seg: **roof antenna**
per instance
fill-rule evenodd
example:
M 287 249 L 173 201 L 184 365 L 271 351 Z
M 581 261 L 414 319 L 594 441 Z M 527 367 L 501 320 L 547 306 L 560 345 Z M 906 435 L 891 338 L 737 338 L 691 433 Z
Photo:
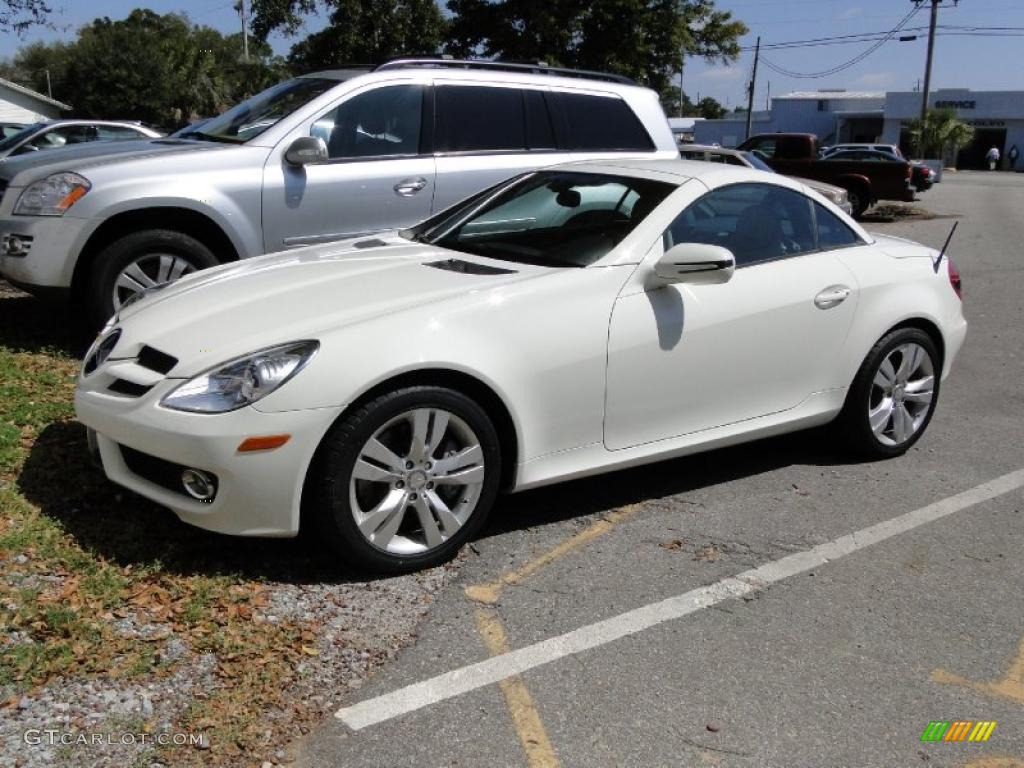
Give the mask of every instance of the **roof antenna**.
M 955 232 L 956 232 L 959 222 L 955 221 L 942 249 L 939 254 L 933 265 L 934 272 L 937 274 L 941 263 Z

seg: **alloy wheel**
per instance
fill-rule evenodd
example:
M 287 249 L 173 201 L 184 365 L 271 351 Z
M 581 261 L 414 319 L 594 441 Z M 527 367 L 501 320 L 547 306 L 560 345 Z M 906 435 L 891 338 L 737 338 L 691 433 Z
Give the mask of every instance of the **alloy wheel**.
M 174 281 L 187 274 L 196 271 L 196 267 L 187 259 L 179 255 L 164 253 L 153 253 L 141 256 L 130 263 L 118 274 L 113 286 L 113 304 L 115 311 L 132 298 L 148 289 Z
M 872 382 L 868 405 L 868 421 L 874 435 L 883 445 L 898 446 L 909 440 L 922 428 L 928 417 L 934 397 L 935 373 L 932 358 L 925 348 L 913 341 L 897 346 L 885 356 L 876 371 Z
M 370 545 L 391 554 L 414 555 L 429 552 L 441 546 L 461 529 L 471 517 L 480 498 L 485 477 L 484 453 L 479 440 L 467 423 L 451 412 L 438 408 L 416 408 L 392 418 L 375 432 L 360 450 L 351 472 L 349 487 L 351 511 L 358 530 Z

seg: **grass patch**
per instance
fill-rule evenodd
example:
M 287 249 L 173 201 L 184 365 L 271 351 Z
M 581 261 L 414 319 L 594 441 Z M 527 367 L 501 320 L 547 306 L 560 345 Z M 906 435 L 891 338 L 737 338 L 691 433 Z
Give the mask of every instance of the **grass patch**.
M 213 654 L 216 662 L 208 677 L 191 692 L 194 703 L 179 715 L 175 728 L 209 734 L 210 749 L 162 747 L 141 755 L 140 766 L 155 759 L 178 766 L 256 763 L 266 742 L 267 713 L 286 704 L 284 695 L 307 646 L 316 641 L 311 627 L 293 622 L 270 623 L 259 619 L 267 600 L 266 575 L 288 576 L 287 566 L 268 564 L 265 542 L 233 542 L 229 549 L 220 538 L 185 528 L 166 512 L 110 484 L 88 460 L 83 429 L 74 422 L 73 396 L 83 342 L 66 329 L 77 321 L 32 300 L 0 295 L 0 627 L 0 698 L 11 700 L 60 679 L 91 676 L 130 680 L 153 680 L 168 676 L 203 653 Z M 163 659 L 158 652 L 172 636 L 188 649 L 181 659 Z M 275 732 L 276 744 L 286 739 Z

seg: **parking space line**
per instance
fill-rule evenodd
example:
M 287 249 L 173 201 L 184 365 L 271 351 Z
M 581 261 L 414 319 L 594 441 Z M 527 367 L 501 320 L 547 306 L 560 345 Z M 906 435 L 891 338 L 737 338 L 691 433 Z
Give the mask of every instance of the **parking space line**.
M 1020 469 L 923 507 L 809 549 L 786 556 L 704 587 L 698 588 L 515 650 L 404 687 L 397 690 L 338 710 L 335 716 L 354 730 L 359 730 L 509 678 L 576 653 L 599 647 L 664 623 L 684 617 L 727 600 L 760 591 L 779 581 L 820 566 L 975 505 L 1024 487 L 1024 469 Z
M 529 768 L 560 768 L 561 764 L 556 755 L 525 682 L 521 676 L 515 675 L 499 682 L 515 730 L 523 747 Z M 476 609 L 476 622 L 478 631 L 492 657 L 510 652 L 506 634 L 499 617 L 493 609 L 480 607 Z
M 518 568 L 504 574 L 491 582 L 467 587 L 464 592 L 471 600 L 488 605 L 496 604 L 501 592 L 505 586 L 518 584 L 536 572 L 574 550 L 609 531 L 642 508 L 642 504 L 630 504 L 617 509 L 603 516 L 578 533 L 560 543 L 548 551 Z

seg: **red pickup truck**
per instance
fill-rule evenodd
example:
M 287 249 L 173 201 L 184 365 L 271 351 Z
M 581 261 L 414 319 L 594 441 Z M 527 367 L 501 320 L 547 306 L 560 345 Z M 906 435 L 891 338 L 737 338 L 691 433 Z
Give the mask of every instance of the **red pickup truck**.
M 868 160 L 829 159 L 820 157 L 817 137 L 813 134 L 776 133 L 754 135 L 740 145 L 737 149 L 756 153 L 778 173 L 821 181 L 846 189 L 854 216 L 858 217 L 871 205 L 880 200 L 913 201 L 915 189 L 912 179 L 912 165 L 907 161 L 876 162 Z

